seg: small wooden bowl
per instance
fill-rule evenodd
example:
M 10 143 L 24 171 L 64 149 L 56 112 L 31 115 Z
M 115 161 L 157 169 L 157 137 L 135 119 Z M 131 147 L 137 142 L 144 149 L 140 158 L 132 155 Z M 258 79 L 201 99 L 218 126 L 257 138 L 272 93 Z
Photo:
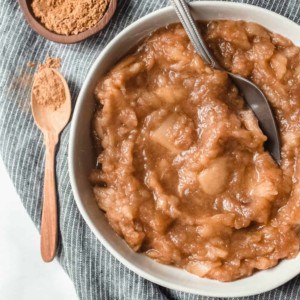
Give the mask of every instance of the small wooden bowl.
M 106 26 L 112 17 L 115 12 L 117 5 L 117 0 L 111 0 L 107 9 L 104 15 L 97 24 L 93 27 L 85 31 L 75 35 L 63 35 L 57 34 L 49 30 L 41 24 L 38 20 L 34 15 L 31 6 L 32 0 L 18 0 L 19 3 L 25 17 L 25 18 L 34 31 L 41 35 L 47 39 L 58 43 L 67 44 L 71 44 L 80 42 L 99 32 L 101 30 Z

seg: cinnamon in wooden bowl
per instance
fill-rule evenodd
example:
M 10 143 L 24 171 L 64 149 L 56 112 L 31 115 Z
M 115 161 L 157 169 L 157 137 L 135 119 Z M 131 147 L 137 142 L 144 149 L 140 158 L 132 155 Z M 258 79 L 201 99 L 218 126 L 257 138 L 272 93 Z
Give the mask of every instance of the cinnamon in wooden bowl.
M 110 0 L 84 0 L 80 1 L 74 0 L 54 0 L 50 1 L 42 0 L 33 0 L 31 5 L 33 13 L 38 20 L 49 30 L 55 33 L 63 35 L 76 35 L 93 27 L 102 19 L 109 6 Z

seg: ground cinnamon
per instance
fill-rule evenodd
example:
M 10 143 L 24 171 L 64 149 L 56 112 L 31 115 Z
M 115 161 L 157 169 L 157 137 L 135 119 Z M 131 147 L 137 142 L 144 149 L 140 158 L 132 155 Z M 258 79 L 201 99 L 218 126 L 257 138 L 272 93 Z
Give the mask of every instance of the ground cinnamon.
M 74 0 L 33 0 L 32 5 L 33 13 L 47 29 L 56 33 L 64 35 L 74 35 L 84 31 L 96 25 L 103 16 L 108 7 L 110 0 L 80 0 L 82 1 Z
M 48 56 L 43 64 L 39 64 L 38 69 L 39 71 L 44 68 L 50 68 L 59 69 L 61 66 L 61 59 L 59 58 L 55 58 Z
M 50 106 L 56 110 L 64 103 L 66 99 L 65 90 L 62 82 L 53 68 L 60 67 L 60 59 L 55 59 L 48 57 L 44 64 L 39 65 L 38 72 L 35 74 L 34 83 L 32 90 L 32 97 L 36 100 L 38 104 L 45 106 Z

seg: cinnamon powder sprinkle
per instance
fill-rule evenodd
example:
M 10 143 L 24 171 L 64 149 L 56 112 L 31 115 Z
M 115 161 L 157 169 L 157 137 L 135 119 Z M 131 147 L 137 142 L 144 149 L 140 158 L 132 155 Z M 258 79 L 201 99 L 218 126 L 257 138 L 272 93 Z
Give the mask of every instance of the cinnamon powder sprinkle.
M 60 59 L 55 59 L 48 57 L 44 64 L 39 65 L 38 72 L 35 74 L 33 87 L 32 90 L 32 98 L 39 104 L 45 106 L 49 106 L 56 110 L 65 102 L 66 98 L 64 86 L 60 78 L 54 70 L 55 66 L 60 67 Z
M 30 61 L 28 62 L 27 63 L 27 67 L 31 68 L 35 67 L 36 64 L 34 63 L 36 62 Z
M 59 58 L 55 58 L 48 56 L 43 64 L 39 64 L 38 69 L 38 71 L 42 70 L 44 68 L 50 68 L 59 69 L 61 66 L 61 59 Z
M 33 13 L 46 28 L 53 32 L 64 35 L 75 35 L 88 29 L 96 25 L 105 13 L 108 7 L 110 0 L 37 0 L 33 0 L 32 5 Z

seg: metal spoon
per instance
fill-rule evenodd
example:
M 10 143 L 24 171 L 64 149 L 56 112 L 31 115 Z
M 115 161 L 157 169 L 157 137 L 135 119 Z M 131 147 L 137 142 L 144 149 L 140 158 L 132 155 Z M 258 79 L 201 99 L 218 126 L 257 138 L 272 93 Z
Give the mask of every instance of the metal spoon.
M 265 148 L 272 156 L 279 165 L 280 161 L 280 142 L 279 135 L 274 115 L 268 101 L 261 90 L 252 82 L 240 76 L 227 71 L 222 68 L 211 54 L 204 41 L 191 14 L 188 6 L 185 0 L 171 0 L 172 3 L 180 20 L 192 43 L 197 53 L 205 60 L 207 64 L 214 68 L 225 71 L 227 72 L 243 96 L 249 106 L 253 111 L 259 121 L 259 125 L 263 133 L 267 136 L 267 140 L 265 144 Z
M 56 69 L 51 69 L 53 76 L 57 76 L 57 78 L 62 84 L 64 89 L 65 99 L 61 106 L 56 109 L 48 105 L 42 105 L 36 95 L 32 92 L 31 97 L 31 104 L 33 116 L 36 124 L 43 133 L 44 137 L 44 143 L 46 147 L 46 156 L 44 182 L 44 194 L 41 227 L 41 254 L 44 261 L 49 263 L 55 257 L 57 245 L 57 210 L 56 191 L 55 168 L 55 150 L 59 139 L 59 135 L 68 122 L 71 114 L 71 98 L 68 86 L 62 75 Z M 36 74 L 33 85 L 33 90 L 39 76 L 43 76 L 50 68 L 45 68 Z M 47 80 L 44 84 L 48 84 Z

